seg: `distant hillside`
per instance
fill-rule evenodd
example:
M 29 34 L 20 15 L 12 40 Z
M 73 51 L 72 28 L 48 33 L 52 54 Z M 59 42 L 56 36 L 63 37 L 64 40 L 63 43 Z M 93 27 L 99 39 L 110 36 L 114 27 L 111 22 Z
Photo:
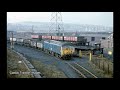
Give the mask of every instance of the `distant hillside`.
M 49 31 L 49 26 L 52 24 L 49 22 L 22 22 L 20 23 L 8 23 L 7 25 L 7 29 L 8 31 L 12 31 L 23 32 L 21 31 L 26 32 L 32 32 L 32 25 L 33 27 L 34 32 L 44 33 L 48 33 Z M 65 33 L 66 32 L 77 32 L 75 31 L 80 32 L 87 32 L 85 31 L 90 32 L 113 32 L 113 27 L 108 27 L 97 25 L 91 25 L 83 24 L 85 25 L 81 24 L 83 25 L 79 24 L 81 25 L 77 24 L 73 24 L 65 23 L 63 25 Z

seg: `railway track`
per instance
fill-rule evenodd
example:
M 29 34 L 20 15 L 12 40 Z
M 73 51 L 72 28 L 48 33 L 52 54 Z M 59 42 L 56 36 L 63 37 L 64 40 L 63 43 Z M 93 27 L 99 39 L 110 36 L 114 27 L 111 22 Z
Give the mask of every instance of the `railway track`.
M 80 78 L 99 78 L 97 76 L 92 73 L 88 70 L 77 63 L 74 63 L 76 62 L 69 64 L 71 63 L 66 62 L 66 64 L 67 64 L 74 70 L 78 73 Z
M 73 69 L 74 69 L 81 79 L 82 78 L 97 78 L 97 76 L 96 76 L 92 73 L 77 63 L 71 63 L 65 62 Z M 49 56 L 53 56 L 41 50 L 37 49 L 35 50 L 40 51 L 49 55 Z M 58 60 L 59 60 L 61 59 L 57 57 L 53 57 L 56 58 Z M 30 49 L 34 49 L 34 50 L 36 49 L 32 48 Z

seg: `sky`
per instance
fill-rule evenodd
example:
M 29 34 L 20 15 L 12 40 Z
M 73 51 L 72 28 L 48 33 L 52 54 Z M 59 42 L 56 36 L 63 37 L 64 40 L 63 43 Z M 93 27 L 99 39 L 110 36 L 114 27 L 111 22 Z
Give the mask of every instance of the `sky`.
M 112 26 L 113 28 L 113 12 L 61 12 L 62 18 L 63 23 L 67 23 L 80 24 L 88 24 L 97 25 Z M 50 22 L 51 18 L 51 16 L 52 12 L 7 12 L 7 23 L 11 23 L 22 22 L 30 21 L 35 22 Z

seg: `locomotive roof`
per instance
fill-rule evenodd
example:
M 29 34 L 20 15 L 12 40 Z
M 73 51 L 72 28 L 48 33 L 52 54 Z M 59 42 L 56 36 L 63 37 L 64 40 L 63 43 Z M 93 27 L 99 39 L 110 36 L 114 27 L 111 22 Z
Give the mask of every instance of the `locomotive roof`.
M 47 40 L 44 42 L 49 42 L 49 43 L 61 46 L 68 45 L 70 45 L 70 43 L 68 42 L 59 41 L 51 40 Z

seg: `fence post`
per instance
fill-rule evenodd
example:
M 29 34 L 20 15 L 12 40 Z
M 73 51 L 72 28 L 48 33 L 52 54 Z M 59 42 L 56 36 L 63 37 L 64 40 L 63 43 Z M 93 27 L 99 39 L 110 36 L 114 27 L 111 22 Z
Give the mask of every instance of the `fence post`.
M 100 67 L 100 59 L 99 61 L 99 69 Z
M 103 62 L 103 72 L 104 70 L 104 60 Z
M 109 73 L 109 63 L 108 65 L 108 75 Z
M 102 60 L 103 58 L 103 54 L 101 54 Z

